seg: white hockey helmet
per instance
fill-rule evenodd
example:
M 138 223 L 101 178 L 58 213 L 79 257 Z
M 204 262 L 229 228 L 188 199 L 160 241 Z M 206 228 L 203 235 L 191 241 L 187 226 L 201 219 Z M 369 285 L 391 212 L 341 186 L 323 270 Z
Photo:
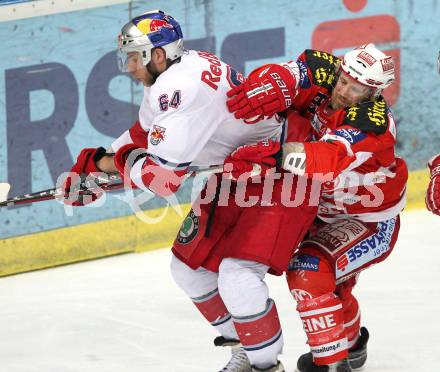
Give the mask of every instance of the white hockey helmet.
M 394 62 L 392 58 L 376 48 L 374 44 L 370 43 L 359 47 L 346 53 L 342 59 L 341 64 L 341 69 L 348 75 L 362 84 L 372 88 L 376 88 L 375 96 L 379 95 L 386 88 L 390 86 L 395 79 L 395 75 Z
M 142 14 L 134 18 L 122 27 L 118 42 L 118 64 L 121 71 L 126 72 L 127 70 L 128 53 L 133 52 L 139 52 L 141 56 L 143 66 L 147 65 L 151 59 L 151 49 L 158 47 L 163 48 L 166 52 L 167 59 L 174 60 L 182 56 L 183 52 L 183 35 L 179 23 L 172 17 L 159 10 L 154 10 Z

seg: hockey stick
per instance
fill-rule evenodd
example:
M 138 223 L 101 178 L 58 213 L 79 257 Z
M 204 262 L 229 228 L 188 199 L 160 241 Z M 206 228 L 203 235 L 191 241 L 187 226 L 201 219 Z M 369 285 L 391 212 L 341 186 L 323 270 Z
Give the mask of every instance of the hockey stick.
M 20 205 L 59 198 L 63 198 L 64 192 L 63 188 L 53 188 L 19 196 L 8 199 L 8 193 L 10 189 L 10 184 L 6 183 L 0 183 L 0 208 L 9 206 Z M 111 174 L 104 178 L 98 177 L 92 180 L 82 181 L 77 189 L 78 193 L 96 190 L 99 188 L 105 191 L 111 191 L 123 188 L 125 184 L 118 174 Z M 214 165 L 212 166 L 204 167 L 188 166 L 188 173 L 200 175 L 207 174 L 222 173 L 224 169 L 223 165 Z M 258 164 L 253 164 L 253 169 L 249 176 L 252 177 L 259 175 L 261 172 L 261 166 Z
M 8 193 L 10 189 L 10 185 L 7 183 L 0 183 L 0 207 L 4 207 L 18 205 L 47 200 L 51 200 L 63 196 L 64 190 L 60 188 L 53 188 L 19 196 L 8 199 Z M 97 178 L 92 181 L 88 180 L 84 181 L 79 185 L 78 192 L 81 192 L 82 189 L 93 190 L 99 188 L 108 191 L 118 189 L 123 187 L 123 183 L 118 175 L 111 174 L 107 179 Z
M 62 198 L 64 194 L 64 190 L 60 188 L 53 188 L 19 196 L 8 199 L 8 195 L 10 188 L 10 184 L 6 183 L 0 183 L 0 207 L 7 207 L 9 206 L 26 204 L 41 201 L 54 199 L 58 197 Z M 92 191 L 99 188 L 105 191 L 110 191 L 123 188 L 124 184 L 121 178 L 116 174 L 112 174 L 105 178 L 98 178 L 91 180 L 86 180 L 81 183 L 78 188 L 78 192 Z M 205 173 L 210 174 L 223 172 L 223 166 L 217 165 L 216 166 L 202 167 L 189 167 L 188 172 L 194 172 L 197 174 L 201 174 Z

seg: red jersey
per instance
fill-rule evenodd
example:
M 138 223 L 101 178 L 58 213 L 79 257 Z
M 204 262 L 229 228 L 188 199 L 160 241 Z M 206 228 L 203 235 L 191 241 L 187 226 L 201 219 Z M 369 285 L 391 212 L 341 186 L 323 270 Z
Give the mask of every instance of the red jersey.
M 312 142 L 305 143 L 306 159 L 305 173 L 310 177 L 317 173 L 330 174 L 323 186 L 318 215 L 324 220 L 330 222 L 340 218 L 354 217 L 366 222 L 374 222 L 388 219 L 397 216 L 405 205 L 405 195 L 408 172 L 404 160 L 395 155 L 396 129 L 394 118 L 382 96 L 338 111 L 331 110 L 328 106 L 336 77 L 336 70 L 339 59 L 331 54 L 314 50 L 305 50 L 295 62 L 290 62 L 286 65 L 297 75 L 297 94 L 293 101 L 292 108 L 311 122 Z

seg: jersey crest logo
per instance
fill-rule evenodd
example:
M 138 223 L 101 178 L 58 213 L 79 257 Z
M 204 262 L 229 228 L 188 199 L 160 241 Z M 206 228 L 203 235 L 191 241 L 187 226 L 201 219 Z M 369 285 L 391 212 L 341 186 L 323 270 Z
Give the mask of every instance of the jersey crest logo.
M 157 145 L 166 138 L 165 137 L 166 128 L 157 125 L 153 125 L 153 128 L 150 135 L 150 143 L 153 145 Z

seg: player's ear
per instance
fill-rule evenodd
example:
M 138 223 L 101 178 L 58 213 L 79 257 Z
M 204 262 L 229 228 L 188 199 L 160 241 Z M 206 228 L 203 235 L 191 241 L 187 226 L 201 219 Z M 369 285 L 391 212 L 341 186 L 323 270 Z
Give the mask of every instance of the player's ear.
M 159 47 L 158 48 L 154 48 L 152 51 L 152 60 L 157 63 L 160 64 L 166 63 L 166 53 L 164 49 Z

